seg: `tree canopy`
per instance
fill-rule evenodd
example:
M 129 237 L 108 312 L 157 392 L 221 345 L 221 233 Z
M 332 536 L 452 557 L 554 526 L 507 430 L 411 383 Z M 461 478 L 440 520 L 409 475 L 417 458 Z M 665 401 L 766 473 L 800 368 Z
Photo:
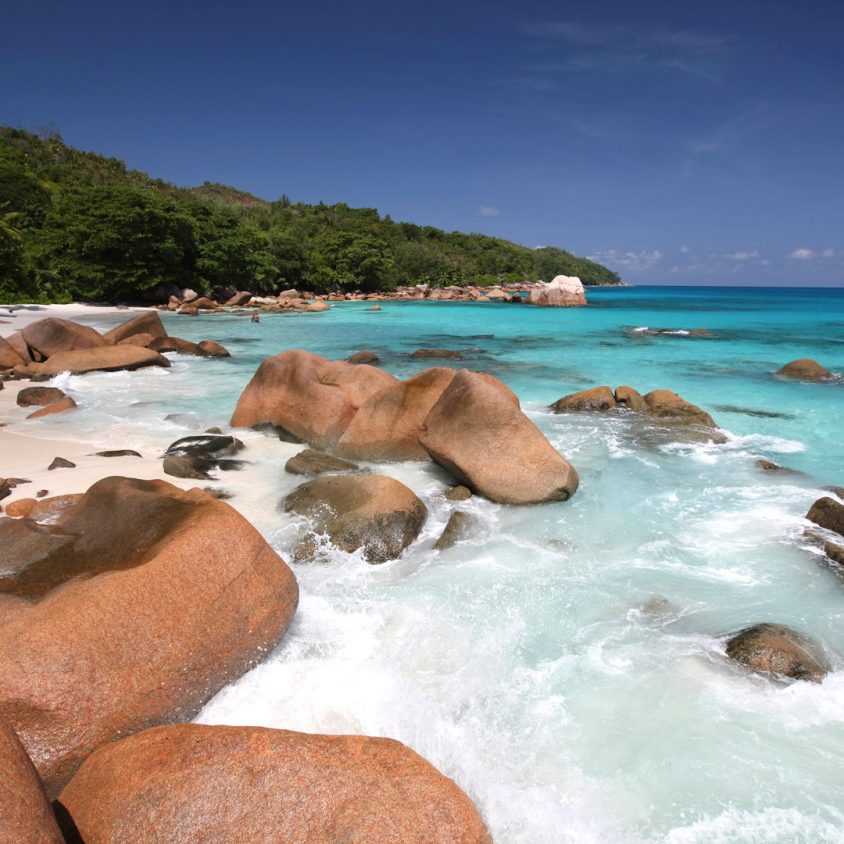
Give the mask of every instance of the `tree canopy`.
M 122 161 L 68 147 L 55 131 L 42 137 L 17 129 L 0 127 L 0 301 L 97 301 L 140 300 L 162 283 L 220 295 L 239 288 L 267 294 L 291 286 L 318 291 L 389 290 L 400 284 L 486 284 L 551 278 L 557 274 L 578 275 L 585 284 L 615 284 L 620 278 L 608 268 L 555 247 L 533 249 L 481 234 L 468 234 L 391 220 L 370 208 L 292 202 L 285 195 L 272 203 L 237 189 L 213 183 L 187 190 L 127 168 Z

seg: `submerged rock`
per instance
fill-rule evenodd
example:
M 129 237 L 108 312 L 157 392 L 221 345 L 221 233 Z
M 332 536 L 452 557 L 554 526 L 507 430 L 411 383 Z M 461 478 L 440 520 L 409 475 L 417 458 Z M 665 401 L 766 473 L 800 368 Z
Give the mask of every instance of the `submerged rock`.
M 4 844 L 64 844 L 65 840 L 59 830 L 54 813 L 37 772 L 14 730 L 0 719 L 0 769 L 3 773 L 3 781 L 0 787 L 0 841 Z
M 415 360 L 422 359 L 463 359 L 462 353 L 456 350 L 440 349 L 418 349 L 411 354 L 411 358 Z
M 448 501 L 461 501 L 470 499 L 472 496 L 472 492 L 468 487 L 461 485 L 457 485 L 449 488 L 446 492 L 444 496 Z
M 329 476 L 317 478 L 298 487 L 284 499 L 284 510 L 309 518 L 315 534 L 325 534 L 336 547 L 350 553 L 362 548 L 365 559 L 371 563 L 380 563 L 397 558 L 417 537 L 427 517 L 427 509 L 420 499 L 406 486 L 393 478 L 376 475 L 357 476 Z M 308 556 L 307 549 L 303 549 L 303 556 Z
M 300 452 L 289 459 L 284 467 L 286 472 L 298 475 L 318 475 L 331 472 L 340 472 L 357 471 L 359 468 L 357 464 L 320 451 L 308 448 Z
M 446 526 L 433 547 L 437 550 L 446 550 L 452 547 L 460 540 L 465 538 L 465 534 L 474 521 L 471 515 L 461 511 L 453 511 L 450 516 Z
M 461 370 L 454 377 L 426 418 L 419 439 L 420 443 L 435 461 L 459 481 L 493 501 L 508 504 L 526 504 L 566 500 L 576 491 L 579 480 L 574 468 L 548 441 L 542 433 L 521 411 L 518 398 L 498 380 L 484 374 Z
M 278 641 L 293 616 L 299 593 L 292 573 L 253 527 L 232 508 L 197 489 L 185 492 L 165 482 L 112 477 L 99 481 L 49 524 L 0 518 L 0 688 L 0 711 L 17 732 L 53 796 L 70 778 L 80 763 L 96 748 L 151 725 L 190 717 L 218 690 L 245 671 Z
M 353 364 L 365 364 L 374 365 L 380 362 L 381 360 L 375 353 L 363 350 L 365 351 L 359 351 L 346 358 L 346 361 Z
M 815 360 L 810 358 L 805 358 L 792 361 L 788 363 L 775 373 L 778 377 L 817 382 L 829 380 L 835 377 L 832 373 L 821 365 Z
M 821 647 L 808 636 L 784 625 L 768 623 L 761 623 L 741 630 L 729 639 L 726 649 L 727 657 L 757 673 L 773 677 L 784 677 L 820 683 L 831 668 Z
M 767 473 L 785 474 L 790 475 L 801 474 L 796 470 L 782 466 L 766 459 L 757 459 L 755 462 L 755 467 Z
M 248 842 L 252 844 L 277 844 L 281 842 L 342 842 L 346 844 L 493 844 L 476 808 L 456 784 L 407 747 L 389 738 L 317 735 L 255 727 L 236 727 L 181 724 L 154 728 L 105 747 L 89 758 L 58 799 L 82 841 L 142 844 L 153 829 L 157 840 L 171 842 Z

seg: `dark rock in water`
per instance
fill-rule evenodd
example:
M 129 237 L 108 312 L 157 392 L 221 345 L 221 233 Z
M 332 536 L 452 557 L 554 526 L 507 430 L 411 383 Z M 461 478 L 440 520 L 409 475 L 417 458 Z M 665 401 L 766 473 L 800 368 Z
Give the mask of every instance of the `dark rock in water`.
M 766 472 L 773 473 L 793 475 L 802 474 L 796 470 L 782 466 L 766 459 L 757 459 L 754 465 L 759 469 Z
M 185 437 L 178 440 L 171 444 L 165 452 L 165 456 L 176 455 L 182 456 L 187 455 L 199 455 L 213 458 L 234 455 L 245 447 L 243 443 L 235 437 L 228 435 L 205 434 Z
M 844 501 L 844 487 L 836 486 L 827 486 L 822 488 L 825 490 L 831 492 Z
M 0 519 L 0 592 L 4 593 L 0 630 L 0 712 L 17 733 L 44 780 L 50 796 L 56 796 L 82 762 L 98 748 L 152 725 L 179 720 L 198 710 L 217 691 L 250 668 L 276 644 L 292 618 L 298 595 L 295 577 L 255 529 L 232 508 L 196 490 L 183 491 L 166 482 L 112 477 L 97 482 L 52 524 L 34 523 L 29 519 Z
M 216 466 L 215 461 L 201 456 L 191 455 L 166 455 L 163 461 L 163 471 L 168 475 L 179 478 L 198 479 L 211 479 L 210 471 Z
M 292 474 L 301 475 L 318 475 L 330 472 L 357 471 L 359 468 L 357 464 L 311 448 L 303 450 L 288 460 L 285 466 L 285 471 Z
M 607 386 L 600 386 L 567 395 L 558 400 L 549 407 L 556 413 L 584 411 L 599 411 L 603 412 L 617 408 L 617 403 L 614 394 L 611 388 Z
M 248 461 L 225 458 L 215 458 L 214 462 L 218 468 L 224 471 L 240 471 L 244 466 L 248 465 Z
M 468 487 L 461 485 L 456 485 L 447 490 L 444 497 L 450 501 L 461 501 L 470 499 L 472 496 L 472 492 Z
M 171 413 L 164 416 L 164 421 L 168 421 L 181 426 L 194 429 L 198 428 L 200 424 L 199 419 L 194 413 Z
M 745 407 L 727 404 L 715 405 L 715 409 L 722 412 L 747 415 L 754 417 L 763 418 L 792 419 L 796 418 L 794 414 Z
M 16 478 L 0 478 L 0 500 L 1 500 L 11 495 L 13 489 L 17 486 L 32 482 L 28 479 Z
M 785 677 L 820 683 L 831 668 L 823 651 L 817 643 L 809 637 L 785 625 L 762 623 L 743 629 L 731 637 L 727 644 L 726 653 L 729 658 L 755 672 L 773 677 Z
M 212 434 L 221 435 L 222 431 L 220 427 L 214 426 L 206 429 L 204 433 L 208 434 Z
M 641 605 L 640 610 L 643 615 L 655 621 L 662 620 L 677 615 L 679 608 L 665 596 L 659 595 L 654 595 Z
M 0 720 L 0 768 L 3 772 L 3 786 L 0 790 L 0 840 L 6 844 L 61 844 L 65 840 L 58 828 L 54 812 L 47 798 L 43 785 L 33 764 L 15 731 L 4 722 Z
M 300 486 L 287 496 L 283 503 L 285 511 L 292 512 L 310 519 L 315 533 L 327 535 L 333 544 L 345 552 L 353 552 L 361 548 L 367 562 L 380 563 L 397 558 L 417 537 L 427 517 L 427 509 L 420 499 L 406 486 L 393 478 L 375 475 L 354 476 L 333 475 L 315 479 Z
M 806 516 L 808 520 L 813 522 L 821 527 L 838 533 L 844 536 L 844 505 L 828 497 L 823 497 L 814 502 Z
M 37 491 L 35 495 L 36 499 L 40 499 L 45 497 L 49 495 L 49 491 L 45 489 L 44 489 Z
M 433 547 L 437 550 L 445 550 L 450 548 L 456 544 L 460 539 L 464 538 L 465 533 L 474 520 L 471 515 L 461 511 L 454 511 L 451 514 L 444 530 Z
M 841 566 L 844 566 L 844 546 L 830 542 L 826 542 L 824 545 L 824 552 L 829 559 Z
M 459 351 L 444 349 L 418 349 L 411 354 L 411 358 L 415 360 L 422 359 L 462 359 L 463 355 Z
M 53 470 L 59 468 L 75 468 L 76 464 L 64 458 L 60 457 L 55 457 L 54 459 L 48 467 L 47 466 L 48 470 Z
M 31 387 L 20 390 L 17 396 L 17 405 L 21 407 L 40 406 L 46 406 L 65 398 L 65 393 L 60 389 L 53 387 Z
M 234 494 L 228 490 L 214 487 L 205 487 L 204 490 L 208 495 L 217 500 L 228 500 L 234 497 Z
M 218 342 L 210 340 L 203 340 L 196 346 L 196 354 L 205 357 L 213 357 L 218 358 L 231 356 L 227 349 Z
M 136 451 L 131 449 L 120 449 L 118 450 L 109 450 L 96 453 L 91 456 L 112 457 L 118 457 L 127 456 L 142 457 L 142 455 Z
M 381 359 L 375 353 L 368 351 L 359 351 L 346 358 L 346 361 L 353 364 L 365 364 L 374 365 L 380 362 Z
M 780 377 L 815 382 L 820 382 L 832 379 L 836 376 L 821 365 L 816 360 L 809 358 L 804 358 L 789 362 L 774 374 Z

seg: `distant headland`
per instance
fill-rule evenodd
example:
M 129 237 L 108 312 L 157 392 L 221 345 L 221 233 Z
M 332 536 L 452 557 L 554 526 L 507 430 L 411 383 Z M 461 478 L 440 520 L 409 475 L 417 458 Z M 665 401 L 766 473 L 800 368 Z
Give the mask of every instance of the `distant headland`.
M 268 295 L 289 288 L 326 294 L 385 293 L 404 286 L 485 288 L 551 279 L 559 275 L 576 276 L 586 285 L 620 285 L 619 275 L 604 266 L 556 247 L 531 248 L 478 233 L 447 232 L 434 227 L 395 221 L 372 208 L 292 202 L 285 196 L 271 203 L 238 189 L 208 182 L 197 188 L 182 188 L 127 167 L 123 161 L 67 146 L 58 133 L 37 135 L 12 127 L 0 127 L 0 302 L 151 302 L 156 288 L 169 284 L 224 300 L 240 289 Z

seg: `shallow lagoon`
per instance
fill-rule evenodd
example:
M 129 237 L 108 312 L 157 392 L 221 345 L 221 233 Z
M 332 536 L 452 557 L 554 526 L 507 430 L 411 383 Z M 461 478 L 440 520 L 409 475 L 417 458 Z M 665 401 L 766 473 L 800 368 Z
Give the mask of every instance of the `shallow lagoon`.
M 88 438 L 104 446 L 161 450 L 175 438 L 227 420 L 243 387 L 262 358 L 287 348 L 305 348 L 334 358 L 371 348 L 399 378 L 414 374 L 431 362 L 409 360 L 409 353 L 423 346 L 461 349 L 466 367 L 492 372 L 519 394 L 527 412 L 580 471 L 582 488 L 567 504 L 506 508 L 476 498 L 460 507 L 478 515 L 478 526 L 469 538 L 443 554 L 431 549 L 453 506 L 441 497 L 447 477 L 435 467 L 402 464 L 386 467 L 423 497 L 431 512 L 423 536 L 401 560 L 377 567 L 333 551 L 330 564 L 295 567 L 302 589 L 301 608 L 287 637 L 264 663 L 216 696 L 198 717 L 201 721 L 394 736 L 411 746 L 456 780 L 477 801 L 498 842 L 791 842 L 844 841 L 844 582 L 824 565 L 803 535 L 805 512 L 825 484 L 844 485 L 844 382 L 817 385 L 780 381 L 770 374 L 785 362 L 807 355 L 844 374 L 844 291 L 803 290 L 636 288 L 590 290 L 588 309 L 542 310 L 525 306 L 452 303 L 383 303 L 381 313 L 366 312 L 366 303 L 344 303 L 324 314 L 267 315 L 255 326 L 244 316 L 164 317 L 169 331 L 195 341 L 209 336 L 230 348 L 232 360 L 173 359 L 172 370 L 62 377 L 84 412 L 40 421 L 44 434 Z M 729 434 L 725 445 L 676 445 L 645 437 L 628 418 L 550 414 L 544 407 L 562 395 L 589 386 L 627 383 L 642 391 L 669 387 L 707 410 Z M 791 624 L 821 640 L 834 655 L 835 672 L 822 684 L 779 685 L 735 671 L 722 660 L 724 633 L 765 619 Z M 232 502 L 288 557 L 295 527 L 275 506 L 298 483 L 281 468 L 297 447 L 247 433 L 251 466 L 219 479 L 237 494 Z M 753 465 L 762 456 L 805 474 L 772 477 Z M 709 329 L 711 337 L 650 333 L 642 329 Z M 118 320 L 91 320 L 105 329 Z

